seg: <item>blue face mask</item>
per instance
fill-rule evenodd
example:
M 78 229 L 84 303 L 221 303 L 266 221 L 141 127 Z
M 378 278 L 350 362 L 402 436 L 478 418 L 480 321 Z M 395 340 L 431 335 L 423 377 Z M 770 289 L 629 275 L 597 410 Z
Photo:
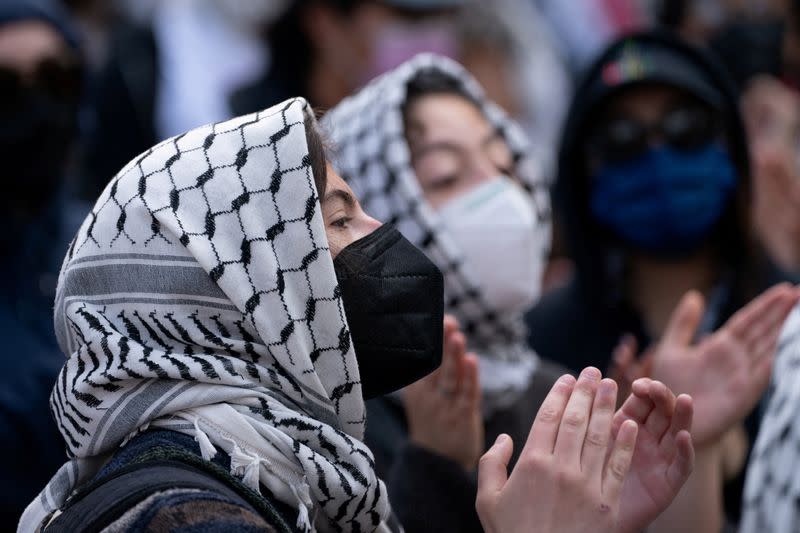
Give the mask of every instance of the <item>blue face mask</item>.
M 594 176 L 590 198 L 592 216 L 615 234 L 622 242 L 636 249 L 659 255 L 680 255 L 693 252 L 702 244 L 723 213 L 737 181 L 736 171 L 727 153 L 719 143 L 714 142 L 698 149 L 689 151 L 677 149 L 665 145 L 653 148 L 632 160 L 606 165 Z

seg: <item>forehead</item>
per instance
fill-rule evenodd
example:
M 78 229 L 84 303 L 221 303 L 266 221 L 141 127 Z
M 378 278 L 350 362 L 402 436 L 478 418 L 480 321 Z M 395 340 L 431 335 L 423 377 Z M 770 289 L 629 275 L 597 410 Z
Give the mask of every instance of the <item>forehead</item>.
M 349 186 L 344 180 L 336 171 L 329 161 L 327 164 L 327 176 L 326 191 L 318 191 L 320 195 L 324 194 L 326 192 L 336 190 L 343 190 L 348 192 L 352 192 Z
M 433 94 L 420 97 L 417 101 L 413 103 L 408 112 L 408 133 L 410 138 L 418 140 L 431 141 L 437 141 L 441 140 L 469 142 L 476 139 L 482 140 L 492 128 L 488 121 L 477 107 L 477 106 L 462 96 L 450 94 Z
M 680 101 L 689 98 L 689 94 L 683 90 L 665 85 L 651 84 L 630 87 L 622 90 L 617 94 L 610 98 L 605 107 L 609 114 L 620 114 L 643 119 L 658 118 L 671 107 Z

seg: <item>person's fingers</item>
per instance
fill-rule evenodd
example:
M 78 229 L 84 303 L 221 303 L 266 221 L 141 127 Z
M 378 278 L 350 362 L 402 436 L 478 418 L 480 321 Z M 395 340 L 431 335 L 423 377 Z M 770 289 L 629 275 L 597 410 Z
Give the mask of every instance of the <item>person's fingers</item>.
M 773 351 L 767 355 L 759 359 L 756 365 L 751 370 L 751 384 L 753 388 L 753 397 L 760 397 L 769 385 L 772 374 L 774 362 L 776 356 L 774 348 Z
M 640 375 L 636 378 L 643 377 L 648 377 L 652 375 L 652 371 L 655 360 L 656 350 L 651 347 L 640 356 Z
M 724 327 L 735 337 L 746 340 L 750 339 L 753 334 L 753 329 L 764 317 L 767 311 L 785 294 L 787 290 L 791 291 L 791 285 L 787 283 L 782 283 L 772 287 L 757 297 L 735 313 L 727 322 Z
M 780 291 L 771 304 L 762 315 L 760 319 L 754 322 L 749 331 L 754 332 L 753 336 L 757 338 L 762 337 L 768 332 L 776 328 L 780 329 L 786 317 L 797 302 L 797 291 L 793 288 L 787 287 Z
M 588 427 L 583 445 L 581 464 L 581 469 L 588 474 L 589 478 L 601 480 L 603 467 L 605 460 L 611 435 L 611 424 L 616 404 L 617 384 L 611 379 L 606 379 L 601 380 L 594 398 L 594 402 Z
M 449 334 L 453 333 L 461 329 L 458 321 L 454 316 L 449 314 L 445 314 L 443 322 L 444 332 L 445 337 Z
M 690 431 L 682 430 L 677 435 L 675 439 L 676 450 L 677 452 L 672 462 L 668 467 L 666 475 L 668 483 L 676 494 L 687 480 L 693 469 L 695 457 Z
M 481 393 L 479 380 L 477 355 L 469 353 L 465 355 L 462 362 L 463 368 L 463 374 L 462 383 L 459 395 L 459 402 L 462 407 L 469 412 L 480 409 L 480 405 Z
M 615 372 L 619 372 L 622 375 L 627 375 L 627 370 L 636 361 L 637 342 L 635 337 L 631 334 L 624 334 L 612 353 L 613 368 Z
M 458 331 L 450 334 L 446 340 L 438 386 L 442 395 L 451 399 L 458 393 L 461 369 L 461 360 L 465 352 L 466 342 L 464 335 Z
M 593 367 L 588 367 L 582 371 L 575 385 L 561 421 L 556 441 L 554 454 L 566 461 L 574 462 L 576 466 L 580 467 L 581 452 L 586 434 L 596 391 L 601 379 L 601 374 L 599 370 Z
M 635 447 L 638 430 L 638 426 L 633 420 L 626 420 L 620 428 L 607 462 L 602 483 L 602 491 L 606 497 L 608 504 L 615 505 L 621 494 L 625 479 L 629 471 Z
M 644 425 L 644 429 L 648 431 L 658 442 L 670 426 L 675 408 L 675 398 L 673 393 L 662 383 L 658 381 L 653 381 L 650 388 L 649 394 L 655 408 L 650 412 Z
M 689 395 L 681 394 L 676 398 L 674 412 L 668 430 L 662 436 L 659 443 L 659 447 L 664 453 L 669 454 L 673 452 L 677 436 L 681 431 L 691 431 L 693 414 L 693 400 Z
M 501 434 L 496 440 L 494 444 L 480 459 L 478 469 L 478 493 L 476 503 L 479 512 L 489 504 L 506 484 L 508 477 L 508 465 L 513 452 L 513 441 L 507 434 Z
M 703 315 L 705 305 L 702 295 L 697 291 L 692 290 L 687 292 L 682 298 L 670 317 L 668 324 L 662 337 L 661 343 L 667 346 L 688 346 L 694 337 Z
M 573 376 L 567 374 L 560 377 L 553 386 L 538 411 L 522 453 L 533 453 L 552 454 L 555 446 L 556 439 L 563 415 L 576 382 Z
M 652 382 L 648 377 L 634 381 L 632 388 L 632 393 L 625 401 L 622 406 L 615 414 L 612 424 L 612 436 L 616 436 L 619 429 L 626 420 L 632 420 L 640 425 L 644 424 L 648 416 L 655 406 L 649 395 L 649 389 Z
M 423 384 L 438 392 L 445 390 L 445 386 L 451 386 L 451 376 L 448 376 L 448 382 L 443 384 L 443 379 L 445 371 L 449 371 L 452 363 L 452 359 L 454 348 L 452 341 L 453 334 L 459 331 L 458 321 L 451 315 L 445 314 L 443 322 L 443 352 L 442 361 L 437 369 L 426 377 L 414 384 L 415 387 L 418 384 Z
M 798 297 L 796 291 L 790 290 L 785 293 L 782 297 L 774 303 L 758 324 L 753 326 L 754 331 L 748 334 L 749 338 L 748 349 L 752 358 L 757 359 L 773 353 L 777 345 L 778 338 L 786 319 L 797 303 Z

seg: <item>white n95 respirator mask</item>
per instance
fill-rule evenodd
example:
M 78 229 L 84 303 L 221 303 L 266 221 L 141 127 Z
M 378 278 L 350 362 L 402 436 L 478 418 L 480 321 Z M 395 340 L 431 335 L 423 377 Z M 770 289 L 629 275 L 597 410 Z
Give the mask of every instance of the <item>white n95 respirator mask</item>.
M 481 291 L 484 300 L 496 311 L 504 313 L 524 312 L 534 304 L 539 295 L 544 265 L 543 251 L 538 241 L 537 227 L 538 222 L 533 201 L 523 188 L 507 176 L 499 176 L 476 187 L 443 205 L 438 213 L 443 226 L 458 248 L 462 262 L 462 271 Z

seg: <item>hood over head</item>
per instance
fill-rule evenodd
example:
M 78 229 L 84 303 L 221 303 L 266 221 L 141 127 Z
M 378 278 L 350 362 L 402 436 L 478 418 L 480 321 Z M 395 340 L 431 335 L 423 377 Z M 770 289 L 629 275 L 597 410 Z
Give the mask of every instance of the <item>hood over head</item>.
M 579 282 L 584 290 L 596 294 L 607 306 L 621 299 L 621 268 L 618 249 L 604 237 L 600 225 L 590 214 L 587 160 L 584 148 L 587 136 L 605 103 L 625 89 L 640 86 L 665 86 L 677 88 L 702 101 L 718 112 L 722 121 L 726 148 L 738 175 L 735 192 L 729 198 L 728 204 L 711 237 L 723 261 L 734 268 L 747 260 L 750 230 L 748 207 L 751 192 L 748 144 L 738 104 L 738 95 L 727 73 L 711 53 L 686 43 L 667 31 L 658 30 L 638 33 L 623 37 L 612 43 L 587 70 L 578 86 L 572 101 L 559 151 L 558 174 L 554 189 L 557 215 L 563 226 L 569 254 L 576 262 Z

